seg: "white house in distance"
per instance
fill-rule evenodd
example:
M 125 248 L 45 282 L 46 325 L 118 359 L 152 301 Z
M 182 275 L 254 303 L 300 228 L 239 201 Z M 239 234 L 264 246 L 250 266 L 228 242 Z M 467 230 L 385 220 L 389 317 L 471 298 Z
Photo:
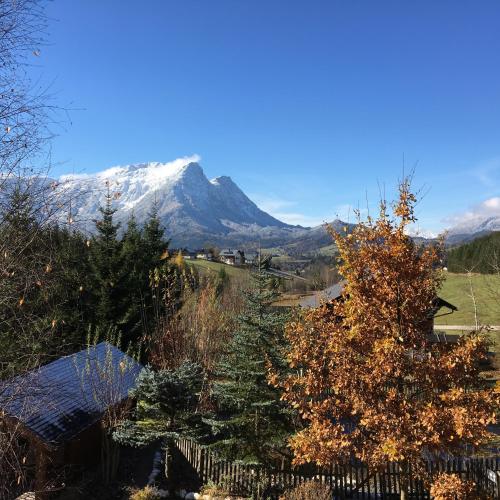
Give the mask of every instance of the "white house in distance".
M 220 251 L 219 260 L 224 263 L 230 265 L 243 265 L 245 262 L 245 255 L 243 251 L 239 250 L 224 249 Z
M 196 252 L 196 259 L 200 259 L 205 260 L 212 261 L 214 257 L 212 252 L 204 249 L 201 249 Z

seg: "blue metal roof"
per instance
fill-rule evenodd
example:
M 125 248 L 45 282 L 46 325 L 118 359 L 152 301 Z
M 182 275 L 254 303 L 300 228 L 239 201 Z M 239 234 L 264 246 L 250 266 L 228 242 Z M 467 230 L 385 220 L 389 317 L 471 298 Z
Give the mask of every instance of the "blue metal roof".
M 72 355 L 63 357 L 36 370 L 10 380 L 0 386 L 0 409 L 10 416 L 16 418 L 41 439 L 47 443 L 56 445 L 67 441 L 100 419 L 106 409 L 126 399 L 130 390 L 134 387 L 136 379 L 143 366 L 111 344 L 103 342 Z

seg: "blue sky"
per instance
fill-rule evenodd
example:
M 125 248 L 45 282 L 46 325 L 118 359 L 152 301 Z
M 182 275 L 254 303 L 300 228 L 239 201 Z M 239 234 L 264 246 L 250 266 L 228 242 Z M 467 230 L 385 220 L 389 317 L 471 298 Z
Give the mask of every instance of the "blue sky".
M 389 195 L 403 171 L 417 164 L 414 186 L 427 192 L 418 209 L 422 229 L 437 231 L 467 211 L 500 209 L 500 203 L 484 202 L 500 196 L 500 9 L 499 1 L 436 0 L 413 2 L 392 1 L 198 0 L 54 0 L 49 5 L 49 45 L 42 50 L 35 69 L 50 86 L 57 103 L 70 109 L 71 123 L 64 123 L 53 143 L 54 174 L 97 171 L 115 165 L 149 161 L 166 161 L 198 153 L 207 176 L 230 175 L 261 207 L 291 223 L 314 224 L 340 216 L 345 218 L 351 206 L 375 204 L 384 184 Z

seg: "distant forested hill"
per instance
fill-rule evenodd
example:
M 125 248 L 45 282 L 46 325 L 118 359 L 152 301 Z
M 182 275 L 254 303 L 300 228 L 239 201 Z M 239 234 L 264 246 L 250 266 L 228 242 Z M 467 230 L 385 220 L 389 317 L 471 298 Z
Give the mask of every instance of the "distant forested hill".
M 481 273 L 491 273 L 499 271 L 500 261 L 500 231 L 498 231 L 476 239 L 470 242 L 454 248 L 448 251 L 448 270 L 452 272 L 463 272 L 469 270 Z

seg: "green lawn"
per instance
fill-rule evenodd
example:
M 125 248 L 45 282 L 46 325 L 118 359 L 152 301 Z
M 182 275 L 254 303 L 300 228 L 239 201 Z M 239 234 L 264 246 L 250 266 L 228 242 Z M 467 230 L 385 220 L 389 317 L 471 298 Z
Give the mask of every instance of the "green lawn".
M 319 256 L 320 255 L 329 256 L 334 256 L 337 252 L 337 247 L 335 244 L 331 244 L 320 248 L 318 251 Z
M 446 277 L 439 295 L 442 298 L 456 306 L 459 310 L 452 314 L 436 318 L 435 324 L 464 325 L 475 325 L 473 301 L 471 297 L 471 288 L 467 275 L 462 274 L 446 273 Z M 481 324 L 488 325 L 500 325 L 500 276 L 475 274 L 472 277 L 472 287 L 476 302 L 478 319 Z M 446 312 L 442 308 L 441 313 Z
M 215 274 L 219 272 L 222 267 L 229 277 L 243 277 L 247 273 L 248 273 L 247 269 L 233 266 L 217 262 L 208 261 L 200 259 L 194 260 L 186 260 L 186 264 L 195 266 L 199 272 L 211 273 Z

